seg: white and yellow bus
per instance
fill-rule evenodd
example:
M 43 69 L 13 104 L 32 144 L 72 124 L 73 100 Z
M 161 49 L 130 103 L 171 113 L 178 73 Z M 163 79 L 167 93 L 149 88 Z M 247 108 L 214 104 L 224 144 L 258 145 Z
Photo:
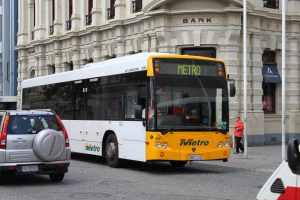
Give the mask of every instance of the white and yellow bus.
M 101 62 L 87 64 L 81 69 L 28 79 L 22 82 L 23 91 L 22 98 L 23 109 L 51 109 L 60 115 L 68 132 L 72 152 L 104 156 L 109 166 L 116 167 L 120 165 L 123 159 L 146 162 L 151 161 L 168 161 L 175 166 L 184 166 L 188 161 L 219 160 L 227 161 L 230 155 L 229 134 L 228 78 L 224 62 L 216 59 L 195 56 L 155 53 L 140 53 L 134 55 L 126 56 Z M 231 97 L 235 92 L 234 84 L 230 84 Z

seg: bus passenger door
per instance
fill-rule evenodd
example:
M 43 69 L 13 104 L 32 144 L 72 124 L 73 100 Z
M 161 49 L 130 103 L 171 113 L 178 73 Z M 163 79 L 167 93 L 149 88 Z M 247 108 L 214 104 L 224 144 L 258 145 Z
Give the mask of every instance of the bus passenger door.
M 101 99 L 100 90 L 101 90 L 100 85 L 100 78 L 93 78 L 91 79 L 85 80 L 84 87 L 84 93 L 83 118 L 84 120 L 82 125 L 83 129 L 83 134 L 85 149 L 86 153 L 97 155 L 101 155 L 101 143 L 103 135 L 103 132 L 99 129 L 101 128 L 100 113 L 100 97 Z
M 71 105 L 69 109 L 71 114 L 70 118 L 72 119 L 66 121 L 67 128 L 68 134 L 69 132 L 70 145 L 72 149 L 73 152 L 83 152 L 83 145 L 84 147 L 83 140 L 84 140 L 83 136 L 83 121 L 82 123 L 83 115 L 83 111 L 84 97 L 83 92 L 84 84 L 82 80 L 76 80 L 78 81 L 73 81 L 71 88 L 70 96 L 71 100 Z
M 136 106 L 138 106 L 145 110 L 146 98 L 146 85 L 133 85 L 126 87 L 125 100 L 125 121 L 122 126 L 122 130 L 119 132 L 122 134 L 123 142 L 122 148 L 124 155 L 128 159 L 136 160 L 141 161 L 145 161 L 146 159 L 145 154 L 146 156 L 146 148 L 145 144 L 146 136 L 146 129 L 141 115 L 137 116 L 135 112 Z

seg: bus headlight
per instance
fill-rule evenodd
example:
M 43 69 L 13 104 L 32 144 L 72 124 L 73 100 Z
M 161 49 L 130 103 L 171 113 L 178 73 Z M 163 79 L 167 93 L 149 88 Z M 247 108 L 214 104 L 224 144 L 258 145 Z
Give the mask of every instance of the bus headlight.
M 168 147 L 167 143 L 162 143 L 156 142 L 155 144 L 156 148 L 160 149 L 161 148 L 166 149 Z
M 162 143 L 162 148 L 165 149 L 166 149 L 168 145 L 166 143 Z
M 161 143 L 157 143 L 159 142 L 155 143 L 156 148 L 161 148 L 162 147 Z
M 222 143 L 218 143 L 218 148 L 225 148 L 229 147 L 229 143 L 228 142 L 224 142 Z
M 229 143 L 225 142 L 223 144 L 225 148 L 226 146 L 226 148 L 230 146 Z
M 219 143 L 218 146 L 218 148 L 222 148 L 223 147 L 223 143 Z

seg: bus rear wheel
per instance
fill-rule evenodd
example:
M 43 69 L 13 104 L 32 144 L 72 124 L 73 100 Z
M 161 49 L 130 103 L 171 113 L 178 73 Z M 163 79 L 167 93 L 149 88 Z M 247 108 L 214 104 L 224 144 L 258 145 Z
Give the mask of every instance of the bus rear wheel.
M 116 136 L 114 134 L 110 134 L 107 138 L 105 148 L 105 156 L 107 164 L 111 167 L 115 168 L 120 167 L 121 163 L 121 160 L 119 159 L 118 146 L 118 142 Z
M 187 161 L 170 161 L 170 164 L 175 167 L 184 167 L 187 163 Z

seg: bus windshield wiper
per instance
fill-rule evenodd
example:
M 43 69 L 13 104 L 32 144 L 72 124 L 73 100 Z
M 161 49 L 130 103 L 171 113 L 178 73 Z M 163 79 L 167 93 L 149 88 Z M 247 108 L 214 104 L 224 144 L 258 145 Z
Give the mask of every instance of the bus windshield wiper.
M 173 130 L 173 128 L 171 128 L 161 131 L 162 135 L 164 135 Z

